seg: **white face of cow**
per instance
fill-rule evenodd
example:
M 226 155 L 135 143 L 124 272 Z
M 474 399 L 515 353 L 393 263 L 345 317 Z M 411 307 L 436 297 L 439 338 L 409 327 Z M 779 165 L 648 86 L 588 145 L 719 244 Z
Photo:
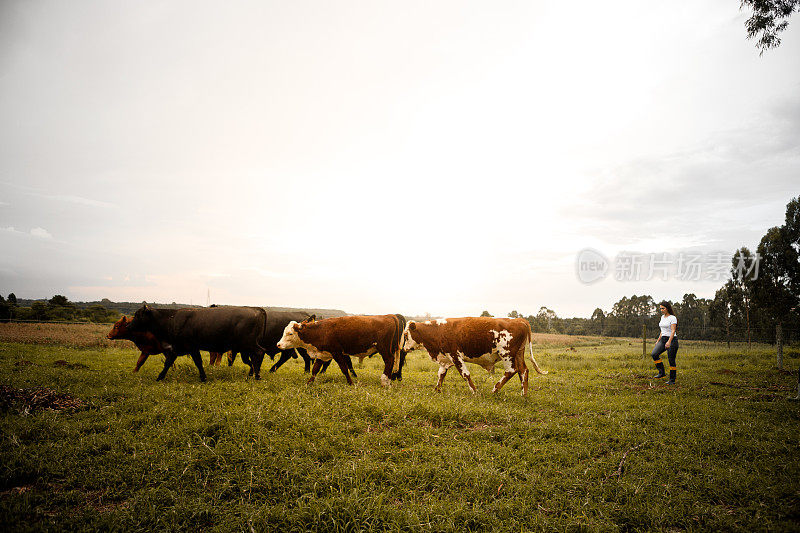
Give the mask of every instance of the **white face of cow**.
M 279 349 L 284 350 L 304 346 L 298 334 L 298 330 L 303 326 L 295 321 L 291 321 L 286 327 L 281 338 L 278 342 L 277 345 Z
M 401 344 L 401 349 L 408 352 L 421 347 L 419 343 L 413 339 L 412 334 L 412 329 L 416 328 L 416 325 L 414 321 L 409 321 L 403 333 Z

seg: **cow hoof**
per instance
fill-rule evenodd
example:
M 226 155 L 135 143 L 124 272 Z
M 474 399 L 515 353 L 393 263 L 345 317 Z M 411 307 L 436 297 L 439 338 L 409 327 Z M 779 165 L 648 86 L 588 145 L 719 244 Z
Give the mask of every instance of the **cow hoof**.
M 201 376 L 200 379 L 201 382 L 206 382 L 206 378 L 205 376 Z
M 261 379 L 260 374 L 256 374 L 254 377 L 255 380 L 259 380 Z
M 384 374 L 382 374 L 380 380 L 381 380 L 381 384 L 383 387 L 387 387 L 390 383 L 390 381 L 388 377 Z

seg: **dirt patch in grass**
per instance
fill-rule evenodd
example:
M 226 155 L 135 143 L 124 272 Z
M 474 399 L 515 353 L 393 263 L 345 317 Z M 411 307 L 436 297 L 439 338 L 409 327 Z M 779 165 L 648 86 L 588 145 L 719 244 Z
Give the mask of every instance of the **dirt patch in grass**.
M 90 369 L 87 365 L 80 363 L 71 363 L 65 360 L 58 360 L 53 363 L 53 366 L 71 369 Z
M 0 385 L 0 411 L 5 411 L 13 409 L 23 413 L 33 413 L 40 410 L 67 411 L 73 411 L 86 407 L 86 402 L 69 394 L 59 393 L 52 389 L 44 387 L 32 388 L 18 388 Z

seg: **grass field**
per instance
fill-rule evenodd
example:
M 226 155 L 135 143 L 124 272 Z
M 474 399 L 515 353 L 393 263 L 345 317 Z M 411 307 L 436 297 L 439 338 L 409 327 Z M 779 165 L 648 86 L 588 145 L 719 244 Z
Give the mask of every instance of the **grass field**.
M 678 386 L 651 381 L 652 363 L 643 359 L 640 340 L 536 335 L 535 356 L 548 375 L 533 375 L 528 399 L 521 398 L 519 380 L 510 381 L 495 397 L 489 392 L 496 376 L 471 366 L 479 394 L 473 396 L 452 369 L 440 394 L 433 392 L 437 366 L 420 352 L 410 354 L 403 382 L 383 391 L 379 384 L 380 366 L 376 357 L 365 362 L 355 387 L 348 387 L 335 365 L 312 386 L 306 386 L 301 362 L 293 361 L 258 382 L 246 379 L 246 366 L 207 368 L 209 381 L 201 384 L 191 359 L 182 356 L 163 382 L 154 382 L 164 357 L 154 355 L 138 374 L 131 372 L 138 354 L 127 341 L 110 345 L 102 336 L 108 328 L 76 325 L 72 335 L 41 330 L 19 337 L 0 327 L 0 518 L 4 530 L 99 530 L 310 531 L 417 530 L 433 531 L 800 530 L 800 404 L 785 400 L 796 393 L 796 375 L 776 371 L 771 347 L 731 348 L 683 341 L 678 356 Z M 797 369 L 798 353 L 789 349 L 787 367 Z

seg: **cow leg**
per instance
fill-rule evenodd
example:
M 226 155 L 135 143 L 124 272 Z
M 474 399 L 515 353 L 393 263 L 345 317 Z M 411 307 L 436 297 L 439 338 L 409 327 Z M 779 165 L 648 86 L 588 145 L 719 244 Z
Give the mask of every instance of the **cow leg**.
M 522 396 L 527 397 L 528 385 L 529 371 L 525 361 L 525 348 L 524 343 L 516 355 L 515 362 L 515 368 L 520 380 L 522 388 Z
M 387 387 L 390 383 L 390 376 L 392 375 L 394 366 L 394 356 L 390 354 L 386 356 L 383 352 L 379 352 L 384 360 L 384 369 L 380 379 L 383 387 Z
M 349 355 L 344 355 L 345 360 L 347 364 L 347 367 L 352 377 L 357 377 L 356 372 L 355 373 L 353 366 L 352 359 Z
M 526 365 L 523 370 L 518 373 L 522 386 L 522 396 L 525 397 L 527 396 L 528 386 L 529 371 Z
M 405 363 L 406 355 L 405 351 L 400 350 L 398 353 L 399 361 L 398 372 L 391 374 L 390 379 L 395 380 L 402 381 L 402 369 Z
M 145 352 L 146 351 L 141 351 L 139 359 L 138 359 L 133 372 L 137 372 L 147 359 L 148 358 L 150 354 Z
M 349 386 L 354 384 L 350 376 L 348 362 L 349 357 L 339 352 L 332 352 L 333 359 L 338 363 L 340 369 L 344 375 Z
M 169 369 L 174 363 L 177 357 L 174 351 L 170 349 L 165 351 L 165 361 L 163 370 L 162 370 L 155 381 L 159 381 L 163 380 L 166 374 Z
M 205 383 L 206 379 L 206 375 L 203 367 L 201 354 L 199 350 L 191 351 L 191 356 L 194 362 L 198 369 L 200 381 Z
M 235 351 L 232 351 L 228 352 L 228 366 L 232 366 L 234 363 L 236 357 L 236 353 Z
M 251 363 L 251 372 L 253 372 L 256 380 L 260 380 L 260 370 L 263 360 L 264 356 L 264 352 L 257 352 L 248 357 Z M 243 360 L 246 354 L 242 353 Z
M 303 360 L 304 364 L 304 373 L 310 373 L 311 364 L 312 360 L 307 351 L 303 348 L 296 348 L 295 350 L 300 356 Z
M 293 357 L 296 357 L 296 355 L 293 356 L 293 350 L 292 349 L 288 350 L 282 350 L 278 362 L 272 365 L 269 371 L 271 373 L 275 372 L 279 368 L 286 362 Z
M 310 384 L 314 382 L 315 378 L 321 367 L 323 362 L 319 359 L 315 359 L 315 361 L 311 372 L 312 376 L 308 379 L 307 383 Z M 330 362 L 329 360 L 328 363 Z
M 495 385 L 492 390 L 493 394 L 500 390 L 500 388 L 512 378 L 518 371 L 506 371 L 503 376 Z
M 449 366 L 441 365 L 440 363 L 440 368 L 438 372 L 438 378 L 437 383 L 433 389 L 437 392 L 441 392 L 441 387 L 446 376 Z
M 467 381 L 468 385 L 473 393 L 477 393 L 477 389 L 472 380 L 470 373 L 463 360 L 462 356 L 457 354 L 456 358 L 452 358 L 454 365 L 461 375 Z

